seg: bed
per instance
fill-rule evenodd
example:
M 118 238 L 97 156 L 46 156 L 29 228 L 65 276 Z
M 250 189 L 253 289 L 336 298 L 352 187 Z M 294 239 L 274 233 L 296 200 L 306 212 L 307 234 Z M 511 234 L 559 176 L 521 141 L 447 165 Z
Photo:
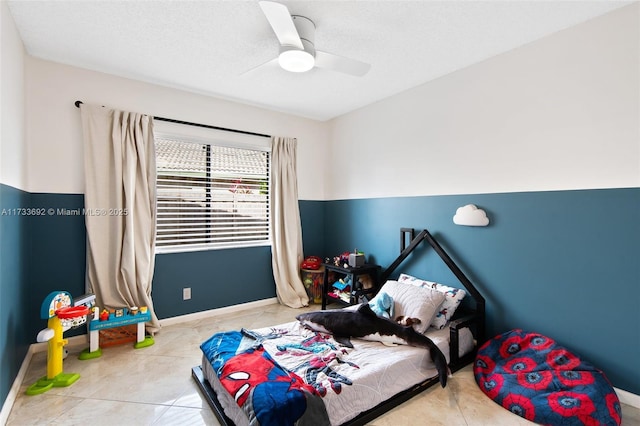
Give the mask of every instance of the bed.
M 222 425 L 266 424 L 361 425 L 370 421 L 439 382 L 439 377 L 427 350 L 410 346 L 400 345 L 391 347 L 378 342 L 352 339 L 353 349 L 341 345 L 329 334 L 309 330 L 296 321 L 254 330 L 237 330 L 214 334 L 201 345 L 203 353 L 202 364 L 192 369 L 192 375 Z M 400 256 L 381 275 L 382 286 L 379 293 L 392 294 L 398 313 L 419 318 L 423 305 L 441 300 L 436 293 L 446 294 L 447 303 L 455 303 L 455 308 L 435 310 L 426 323 L 415 325 L 417 331 L 424 332 L 444 354 L 453 373 L 474 360 L 477 346 L 484 343 L 484 299 L 426 228 L 417 234 L 413 228 L 401 228 Z M 428 243 L 454 274 L 462 286 L 454 288 L 402 274 L 395 280 L 390 279 L 399 265 L 422 243 Z M 461 305 L 460 293 L 469 295 Z

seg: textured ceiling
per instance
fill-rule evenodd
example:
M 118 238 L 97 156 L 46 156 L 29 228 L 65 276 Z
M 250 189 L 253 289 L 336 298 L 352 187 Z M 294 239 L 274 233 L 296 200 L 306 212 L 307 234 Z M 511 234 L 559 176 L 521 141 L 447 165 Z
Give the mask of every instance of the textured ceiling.
M 320 120 L 327 120 L 605 13 L 630 3 L 609 1 L 336 1 L 282 1 L 292 13 L 309 17 L 317 26 L 315 45 L 317 49 L 371 63 L 371 70 L 363 77 L 355 77 L 317 68 L 302 74 L 288 73 L 273 63 L 257 67 L 277 57 L 279 43 L 256 1 L 148 1 L 136 0 L 122 1 L 12 0 L 8 4 L 28 53 L 33 56 L 57 62 L 250 104 Z

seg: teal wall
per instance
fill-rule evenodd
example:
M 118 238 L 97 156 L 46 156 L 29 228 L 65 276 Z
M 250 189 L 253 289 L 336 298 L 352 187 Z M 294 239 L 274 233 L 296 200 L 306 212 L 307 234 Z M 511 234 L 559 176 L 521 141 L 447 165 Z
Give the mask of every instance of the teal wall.
M 401 227 L 427 228 L 441 244 L 486 298 L 488 337 L 515 327 L 547 334 L 605 371 L 616 387 L 640 394 L 640 370 L 636 367 L 640 354 L 640 222 L 640 188 L 627 189 L 539 192 L 327 201 L 325 221 L 327 232 L 325 253 L 331 255 L 356 248 L 370 255 L 375 263 L 389 265 L 399 253 Z M 414 254 L 397 271 L 444 283 L 458 282 L 437 256 L 426 247 L 422 251 Z M 467 204 L 475 204 L 486 211 L 491 221 L 489 227 L 468 227 L 453 225 L 452 218 L 457 208 Z
M 0 184 L 0 290 L 0 366 L 0 401 L 4 401 L 29 347 L 35 340 L 37 333 L 47 326 L 47 322 L 39 317 L 41 303 L 48 294 L 55 290 L 67 290 L 73 295 L 84 294 L 85 256 L 85 239 L 84 218 L 79 216 L 74 217 L 53 215 L 33 216 L 26 215 L 15 210 L 25 208 L 76 208 L 83 205 L 83 196 L 72 194 L 32 194 L 6 185 Z M 82 334 L 84 330 L 74 330 L 66 335 Z
M 29 308 L 27 277 L 27 255 L 29 239 L 27 233 L 26 216 L 12 215 L 13 209 L 23 207 L 27 205 L 28 194 L 12 187 L 0 184 L 0 212 L 4 212 L 0 218 L 0 372 L 0 402 L 5 400 L 27 351 L 29 345 L 35 338 L 27 332 L 26 319 L 30 315 Z
M 637 260 L 640 253 L 640 188 L 623 189 L 387 198 L 328 201 L 300 201 L 305 255 L 330 256 L 356 248 L 365 252 L 371 261 L 385 266 L 392 262 L 399 252 L 399 231 L 400 227 L 428 228 L 486 298 L 489 336 L 516 327 L 547 334 L 604 370 L 615 386 L 640 395 L 640 373 L 634 365 L 640 357 L 640 267 Z M 51 290 L 64 289 L 75 295 L 84 293 L 85 257 L 85 233 L 83 217 L 56 216 L 29 218 L 14 216 L 2 216 L 0 308 L 0 401 L 5 399 L 28 347 L 45 323 L 36 316 L 42 300 Z M 268 298 L 275 297 L 270 247 L 156 255 L 153 296 L 158 317 L 165 318 Z M 32 194 L 2 185 L 0 208 L 24 207 L 82 208 L 84 196 L 75 194 Z M 415 252 L 398 270 L 445 283 L 456 283 L 455 279 L 435 254 L 425 247 Z M 455 226 L 451 218 L 459 206 L 474 203 L 488 213 L 492 224 L 480 228 Z M 191 286 L 193 299 L 182 302 L 182 287 Z
M 303 239 L 303 251 L 306 256 L 316 255 L 321 257 L 325 255 L 325 247 L 326 243 L 325 238 L 326 235 L 332 235 L 331 231 L 327 232 L 325 228 L 325 221 L 327 202 L 321 201 L 300 201 L 299 206 L 302 225 Z
M 157 255 L 152 290 L 154 306 L 159 319 L 165 318 L 275 297 L 275 286 L 271 266 L 271 247 L 253 247 L 251 248 L 200 251 Z M 186 301 L 182 300 L 182 291 L 183 287 L 191 287 L 192 299 Z

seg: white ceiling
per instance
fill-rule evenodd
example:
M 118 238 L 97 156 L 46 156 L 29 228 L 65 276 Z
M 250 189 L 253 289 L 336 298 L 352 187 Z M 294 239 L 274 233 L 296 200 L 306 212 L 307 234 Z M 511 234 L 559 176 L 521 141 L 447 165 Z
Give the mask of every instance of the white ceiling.
M 363 77 L 355 77 L 317 68 L 303 74 L 288 73 L 274 65 L 254 68 L 278 56 L 278 42 L 256 0 L 166 1 L 50 0 L 46 1 L 10 0 L 8 4 L 28 53 L 33 56 L 79 67 L 237 101 L 319 120 L 327 120 L 605 13 L 630 3 L 611 1 L 370 1 L 282 1 L 292 13 L 313 19 L 317 27 L 315 44 L 317 49 L 371 63 L 371 70 Z

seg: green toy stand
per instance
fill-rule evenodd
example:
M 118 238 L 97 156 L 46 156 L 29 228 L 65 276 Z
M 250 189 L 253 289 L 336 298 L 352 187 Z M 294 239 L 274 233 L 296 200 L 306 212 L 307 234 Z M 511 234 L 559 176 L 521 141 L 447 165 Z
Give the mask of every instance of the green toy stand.
M 28 395 L 34 395 L 41 394 L 49 390 L 54 387 L 64 387 L 69 386 L 79 379 L 80 375 L 76 373 L 61 373 L 52 379 L 48 379 L 47 376 L 44 376 L 35 383 L 27 388 L 26 393 Z
M 82 350 L 78 357 L 81 360 L 88 360 L 98 358 L 102 356 L 102 350 L 103 349 L 99 348 L 93 351 L 90 350 L 90 348 L 85 348 L 87 349 Z
M 134 346 L 135 349 L 139 349 L 151 346 L 155 343 L 153 337 L 151 336 L 145 336 L 144 340 L 135 343 Z

